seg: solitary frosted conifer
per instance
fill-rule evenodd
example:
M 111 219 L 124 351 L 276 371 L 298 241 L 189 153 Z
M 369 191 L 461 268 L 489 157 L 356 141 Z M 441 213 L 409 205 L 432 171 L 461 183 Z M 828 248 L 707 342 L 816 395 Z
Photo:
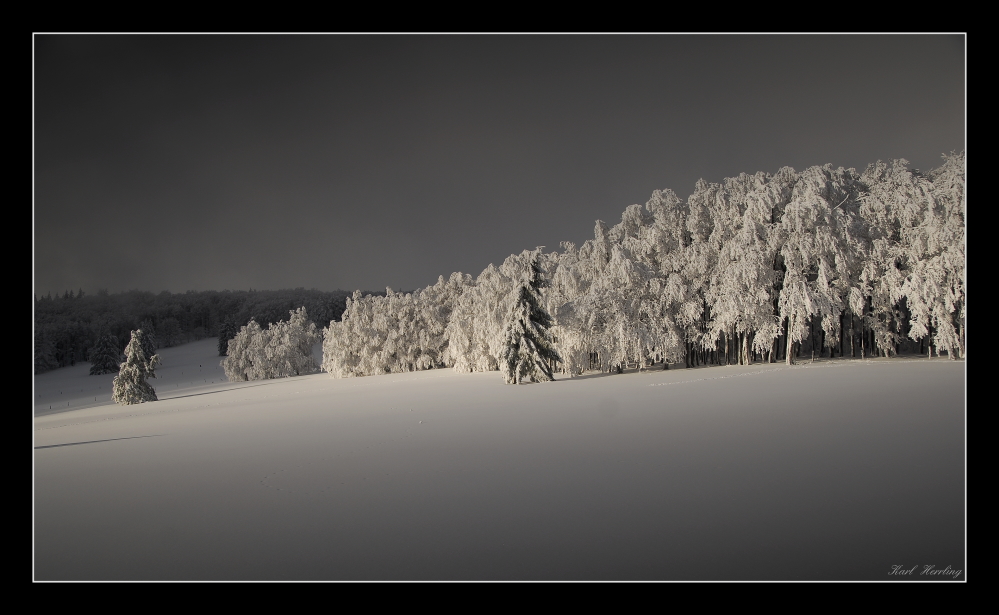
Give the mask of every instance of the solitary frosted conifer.
M 552 342 L 548 329 L 555 323 L 542 304 L 540 289 L 548 285 L 547 281 L 542 277 L 539 261 L 540 248 L 530 258 L 528 274 L 517 290 L 517 298 L 511 310 L 505 332 L 505 342 L 500 364 L 507 384 L 519 384 L 527 379 L 537 382 L 550 381 L 554 380 L 551 364 L 562 361 Z
M 148 361 L 142 348 L 144 332 L 140 329 L 132 332 L 130 341 L 125 350 L 126 360 L 120 366 L 119 375 L 113 380 L 113 399 L 117 404 L 126 405 L 157 401 L 157 397 L 153 388 L 146 381 L 146 377 L 155 377 L 154 370 L 159 364 L 159 355 L 153 355 Z

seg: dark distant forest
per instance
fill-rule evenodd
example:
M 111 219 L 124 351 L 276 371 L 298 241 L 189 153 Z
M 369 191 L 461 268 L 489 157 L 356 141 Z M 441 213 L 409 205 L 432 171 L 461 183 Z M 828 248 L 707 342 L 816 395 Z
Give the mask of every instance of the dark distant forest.
M 162 292 L 158 294 L 136 290 L 112 294 L 102 290 L 93 295 L 84 292 L 67 290 L 60 296 L 34 297 L 34 374 L 88 360 L 100 337 L 107 334 L 114 335 L 122 351 L 129 341 L 131 331 L 139 328 L 150 329 L 158 347 L 168 347 L 222 334 L 230 338 L 252 318 L 264 328 L 277 321 L 288 320 L 290 311 L 304 306 L 310 318 L 320 329 L 341 318 L 349 292 L 337 290 L 329 292 L 300 288 L 291 290 L 208 291 L 179 293 Z

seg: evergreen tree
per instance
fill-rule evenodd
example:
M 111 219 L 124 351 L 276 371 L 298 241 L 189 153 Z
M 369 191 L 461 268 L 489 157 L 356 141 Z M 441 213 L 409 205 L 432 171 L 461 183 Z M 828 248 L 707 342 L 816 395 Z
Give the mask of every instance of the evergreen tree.
M 109 333 L 101 335 L 96 345 L 91 352 L 91 362 L 90 375 L 99 375 L 111 373 L 118 373 L 122 358 L 119 348 L 117 337 Z
M 220 325 L 218 340 L 218 356 L 228 356 L 228 344 L 238 333 L 240 328 L 232 318 L 228 318 Z
M 157 337 L 151 321 L 146 319 L 141 323 L 140 328 L 143 332 L 142 341 L 145 356 L 150 357 L 154 355 L 159 346 Z
M 157 340 L 158 344 L 164 347 L 170 347 L 184 342 L 186 337 L 177 318 L 169 317 L 160 321 L 160 327 L 159 336 Z
M 157 397 L 153 388 L 146 382 L 146 378 L 155 377 L 154 371 L 159 362 L 158 355 L 153 355 L 148 360 L 143 349 L 143 331 L 140 329 L 132 332 L 130 341 L 125 350 L 126 360 L 120 366 L 119 375 L 113 380 L 113 399 L 117 404 L 126 405 L 157 401 Z
M 510 311 L 504 335 L 504 349 L 501 359 L 501 367 L 507 384 L 519 384 L 526 379 L 536 382 L 553 381 L 552 364 L 562 361 L 553 344 L 548 329 L 555 323 L 543 305 L 541 289 L 548 286 L 548 282 L 542 276 L 539 247 L 530 257 L 527 274 L 516 290 L 517 298 Z
M 58 361 L 55 358 L 55 345 L 43 329 L 37 328 L 34 333 L 34 373 L 39 374 L 59 367 Z

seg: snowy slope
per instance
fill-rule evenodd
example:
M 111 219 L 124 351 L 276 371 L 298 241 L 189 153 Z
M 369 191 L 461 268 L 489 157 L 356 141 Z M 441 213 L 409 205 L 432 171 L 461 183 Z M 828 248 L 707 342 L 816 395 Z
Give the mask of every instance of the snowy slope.
M 207 338 L 196 342 L 157 350 L 162 363 L 156 370 L 156 378 L 149 380 L 161 401 L 186 395 L 233 388 L 244 385 L 227 381 L 220 363 L 223 358 L 217 355 L 217 338 Z M 34 376 L 35 392 L 35 416 L 94 407 L 112 405 L 111 389 L 115 374 L 89 376 L 90 362 L 79 362 L 75 366 L 62 368 Z M 322 358 L 321 344 L 316 344 L 313 353 L 318 366 Z
M 944 360 L 839 360 L 791 368 L 781 365 L 736 366 L 588 376 L 522 386 L 505 385 L 499 372 L 464 374 L 443 370 L 336 380 L 325 374 L 249 383 L 221 383 L 213 339 L 163 350 L 164 366 L 154 384 L 161 401 L 129 407 L 110 405 L 110 377 L 86 376 L 87 363 L 37 376 L 34 445 L 34 574 L 37 579 L 889 579 L 892 565 L 964 569 L 964 363 Z M 56 413 L 58 386 L 73 404 L 91 407 Z

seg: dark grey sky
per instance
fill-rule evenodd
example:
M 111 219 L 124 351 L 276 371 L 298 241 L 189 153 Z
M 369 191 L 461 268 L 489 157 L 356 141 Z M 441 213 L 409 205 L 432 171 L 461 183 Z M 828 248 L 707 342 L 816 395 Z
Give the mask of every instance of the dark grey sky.
M 125 36 L 36 35 L 34 41 L 34 272 L 37 295 L 69 289 L 168 291 L 313 287 L 320 289 L 416 289 L 456 270 L 473 274 L 520 250 L 590 238 L 596 218 L 615 223 L 626 206 L 646 201 L 654 189 L 671 188 L 685 199 L 699 177 L 714 182 L 733 175 L 828 163 L 860 170 L 877 159 L 906 158 L 918 169 L 937 167 L 942 153 L 965 148 L 965 37 L 961 35 L 527 35 Z

